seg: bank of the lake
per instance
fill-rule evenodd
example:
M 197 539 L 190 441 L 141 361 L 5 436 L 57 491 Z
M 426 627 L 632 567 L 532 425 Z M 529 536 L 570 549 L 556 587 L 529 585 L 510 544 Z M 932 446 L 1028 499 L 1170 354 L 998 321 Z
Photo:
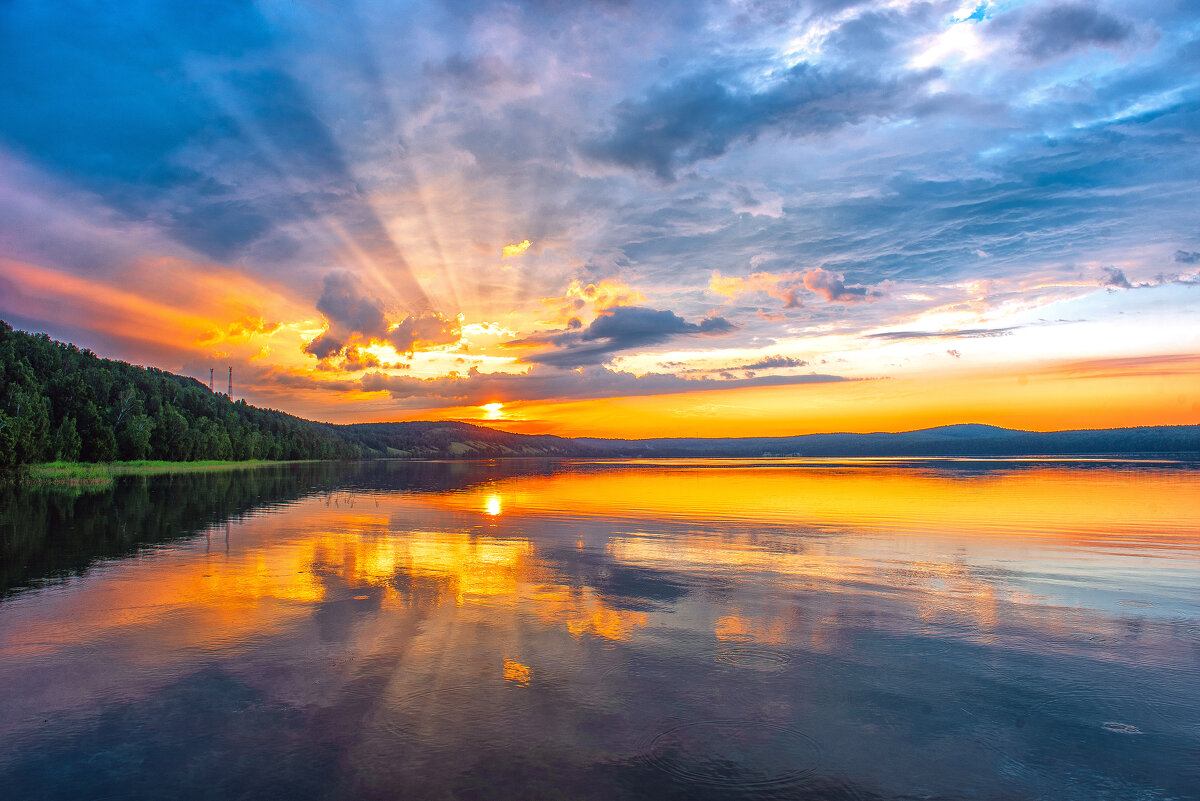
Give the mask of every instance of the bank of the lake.
M 129 475 L 154 475 L 246 469 L 274 466 L 310 463 L 322 460 L 291 460 L 287 461 L 257 460 L 235 461 L 231 460 L 170 461 L 152 460 L 137 461 L 89 463 L 69 462 L 53 462 L 37 464 L 28 466 L 22 478 L 39 483 L 106 483 L 118 476 Z

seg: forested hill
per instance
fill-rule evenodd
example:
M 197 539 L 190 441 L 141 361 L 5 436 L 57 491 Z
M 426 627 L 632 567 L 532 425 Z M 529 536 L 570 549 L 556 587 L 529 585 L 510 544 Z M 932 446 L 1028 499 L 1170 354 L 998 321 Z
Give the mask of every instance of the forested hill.
M 424 422 L 338 425 L 309 421 L 278 411 L 258 408 L 214 392 L 194 378 L 98 357 L 89 351 L 52 340 L 48 336 L 16 331 L 0 320 L 0 472 L 25 464 L 53 461 L 99 462 L 148 459 L 173 461 L 283 459 L 412 458 L 491 458 L 521 456 L 593 456 L 610 454 L 605 448 L 552 436 L 514 434 L 458 422 Z
M 550 435 L 531 435 L 515 434 L 455 421 L 429 422 L 367 423 L 336 426 L 337 431 L 347 442 L 358 447 L 365 456 L 412 458 L 440 458 L 579 457 L 620 455 L 601 443 L 591 443 Z
M 197 380 L 162 371 L 99 358 L 89 351 L 39 335 L 16 331 L 0 320 L 0 469 L 47 461 L 175 460 L 326 459 L 359 457 L 360 451 L 326 424 L 311 422 L 277 411 L 261 409 L 211 391 Z

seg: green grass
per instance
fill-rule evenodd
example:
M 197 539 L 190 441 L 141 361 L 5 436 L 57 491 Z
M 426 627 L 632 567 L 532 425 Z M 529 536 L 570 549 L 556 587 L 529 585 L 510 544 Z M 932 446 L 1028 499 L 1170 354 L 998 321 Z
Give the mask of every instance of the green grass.
M 141 461 L 98 463 L 54 462 L 28 466 L 26 476 L 33 482 L 74 484 L 108 484 L 119 475 L 156 475 L 180 473 L 243 469 L 285 464 L 291 464 L 312 460 L 280 461 L 257 460 L 245 461 L 202 460 L 187 462 L 155 461 Z

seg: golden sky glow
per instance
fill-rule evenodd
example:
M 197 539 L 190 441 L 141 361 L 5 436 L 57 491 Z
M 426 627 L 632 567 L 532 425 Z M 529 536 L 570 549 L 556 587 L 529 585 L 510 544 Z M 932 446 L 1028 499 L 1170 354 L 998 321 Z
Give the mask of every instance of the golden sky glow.
M 802 351 L 778 343 L 768 348 L 621 357 L 617 367 L 637 375 L 659 371 L 666 361 L 689 377 L 711 376 L 710 389 L 592 399 L 554 398 L 493 400 L 475 407 L 422 405 L 418 396 L 397 407 L 390 394 L 358 387 L 357 379 L 370 371 L 432 382 L 443 376 L 466 376 L 468 369 L 519 375 L 531 369 L 519 362 L 523 351 L 504 344 L 543 324 L 564 325 L 572 318 L 590 320 L 626 302 L 644 302 L 644 296 L 624 285 L 572 283 L 560 298 L 547 298 L 530 307 L 531 315 L 551 321 L 462 322 L 455 343 L 405 356 L 386 343 L 364 344 L 355 358 L 365 366 L 315 367 L 300 348 L 324 329 L 318 318 L 301 319 L 302 302 L 235 274 L 214 274 L 210 268 L 177 261 L 145 265 L 142 276 L 118 287 L 18 262 L 5 263 L 6 279 L 19 290 L 21 308 L 51 317 L 66 314 L 128 345 L 135 360 L 162 361 L 162 354 L 177 353 L 188 362 L 181 369 L 201 375 L 205 364 L 245 363 L 236 369 L 238 394 L 303 415 L 340 422 L 446 418 L 474 420 L 519 432 L 638 437 L 690 435 L 751 436 L 838 431 L 901 430 L 966 421 L 1037 430 L 1160 424 L 1194 424 L 1200 417 L 1200 359 L 1185 351 L 1139 356 L 1146 334 L 1135 325 L 1103 358 L 1086 358 L 1086 334 L 1062 325 L 1059 339 L 1042 339 L 1023 357 L 1019 335 L 975 340 L 977 359 L 967 364 L 920 343 L 829 333 L 796 340 Z M 770 357 L 805 362 L 794 374 L 821 371 L 851 381 L 723 389 L 711 370 Z M 937 322 L 959 326 L 971 324 L 962 318 Z M 917 319 L 911 327 L 931 327 L 928 319 Z M 729 378 L 744 379 L 746 369 Z

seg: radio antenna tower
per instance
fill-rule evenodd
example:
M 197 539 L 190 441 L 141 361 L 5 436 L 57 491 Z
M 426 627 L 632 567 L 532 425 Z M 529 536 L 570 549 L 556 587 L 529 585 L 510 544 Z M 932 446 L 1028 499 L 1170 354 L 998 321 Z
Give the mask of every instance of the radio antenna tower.
M 229 370 L 228 379 L 228 391 L 227 393 L 230 399 L 232 399 L 232 368 L 231 366 L 227 369 Z
M 210 375 L 209 388 L 211 394 L 213 392 L 214 380 L 214 368 L 210 368 Z

